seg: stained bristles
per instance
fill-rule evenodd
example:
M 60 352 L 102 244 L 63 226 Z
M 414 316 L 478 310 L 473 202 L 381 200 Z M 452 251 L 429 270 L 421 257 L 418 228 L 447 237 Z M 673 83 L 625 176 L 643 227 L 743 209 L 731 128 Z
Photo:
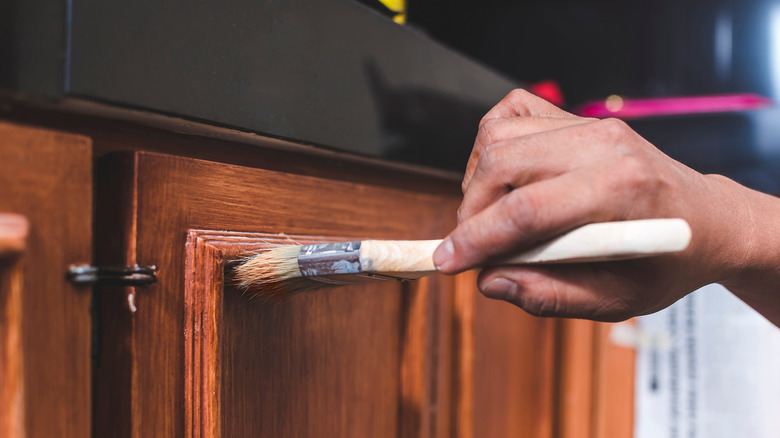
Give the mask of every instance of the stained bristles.
M 324 283 L 303 277 L 298 267 L 298 257 L 301 247 L 296 245 L 282 245 L 249 257 L 242 263 L 235 268 L 234 277 L 236 287 L 251 295 L 273 301 L 286 301 L 296 295 L 315 291 L 330 286 Z

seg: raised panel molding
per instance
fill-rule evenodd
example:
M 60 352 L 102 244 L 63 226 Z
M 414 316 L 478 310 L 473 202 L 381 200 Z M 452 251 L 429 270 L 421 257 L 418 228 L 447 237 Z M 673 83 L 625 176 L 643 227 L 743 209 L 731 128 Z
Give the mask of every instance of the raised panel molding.
M 24 396 L 22 332 L 22 300 L 23 274 L 22 265 L 19 257 L 25 248 L 28 231 L 28 222 L 24 216 L 14 214 L 0 213 L 0 436 L 10 438 L 25 438 L 24 417 Z
M 189 230 L 187 239 L 185 284 L 185 436 L 214 438 L 235 432 L 236 425 L 224 425 L 225 415 L 231 415 L 231 422 L 243 422 L 248 427 L 256 425 L 252 420 L 242 421 L 241 406 L 231 406 L 231 402 L 223 399 L 225 393 L 232 390 L 225 387 L 225 362 L 235 359 L 226 346 L 230 344 L 225 313 L 225 296 L 230 288 L 229 267 L 242 257 L 281 243 L 307 243 L 344 240 L 344 238 L 198 230 Z M 396 283 L 383 285 L 381 290 L 356 290 L 354 294 L 395 294 L 394 289 L 400 289 L 400 332 L 397 336 L 399 364 L 387 364 L 387 370 L 397 373 L 394 383 L 396 419 L 392 436 L 425 437 L 469 436 L 455 433 L 471 422 L 466 418 L 457 418 L 451 414 L 463 413 L 463 400 L 471 398 L 470 391 L 463 392 L 462 385 L 450 385 L 464 377 L 460 369 L 468 368 L 459 363 L 464 357 L 458 344 L 462 336 L 452 336 L 452 310 L 456 278 L 434 277 L 400 285 Z M 273 318 L 275 312 L 286 314 L 291 311 L 278 304 L 263 304 L 244 295 L 241 307 L 254 306 L 252 318 Z M 297 421 L 306 422 L 311 409 L 320 409 L 318 416 L 339 409 L 333 406 L 301 405 L 300 400 L 282 400 L 288 395 L 276 394 L 286 406 L 296 406 L 303 411 Z M 279 433 L 297 427 L 286 423 L 291 419 L 277 418 L 278 423 L 268 427 Z M 299 338 L 282 328 L 268 336 L 285 337 L 282 342 Z M 317 371 L 307 366 L 300 368 L 303 380 L 316 378 Z M 380 391 L 388 384 L 376 381 L 377 388 L 345 389 L 345 391 Z M 303 303 L 308 297 L 297 297 L 293 301 L 301 300 L 300 310 L 309 308 Z M 355 334 L 356 338 L 372 335 L 369 331 Z M 325 329 L 333 328 L 332 323 L 320 321 Z M 340 384 L 346 388 L 353 384 L 348 381 Z M 328 304 L 318 298 L 318 307 Z M 330 315 L 329 319 L 338 320 L 340 315 Z M 340 379 L 331 372 L 327 378 Z M 356 417 L 353 421 L 373 421 Z M 323 367 L 334 367 L 333 363 L 325 363 Z M 290 368 L 296 368 L 301 364 L 291 363 Z M 383 404 L 381 398 L 370 402 Z M 313 359 L 323 360 L 314 353 Z M 316 315 L 309 319 L 317 323 Z M 280 376 L 265 376 L 270 380 Z M 325 295 L 331 291 L 317 292 Z M 346 320 L 338 324 L 350 324 Z M 330 352 L 337 356 L 340 351 Z

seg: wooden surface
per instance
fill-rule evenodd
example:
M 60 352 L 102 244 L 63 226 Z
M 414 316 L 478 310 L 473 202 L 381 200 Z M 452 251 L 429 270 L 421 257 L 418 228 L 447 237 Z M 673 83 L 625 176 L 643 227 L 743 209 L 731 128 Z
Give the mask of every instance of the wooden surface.
M 404 319 L 411 325 L 426 324 L 425 301 L 404 306 L 404 286 L 391 282 L 382 282 L 306 295 L 285 303 L 273 304 L 251 298 L 224 283 L 224 260 L 250 250 L 261 250 L 280 240 L 278 236 L 191 231 L 189 241 L 186 298 L 188 332 L 194 335 L 186 343 L 185 358 L 185 395 L 190 411 L 185 410 L 185 423 L 193 426 L 186 436 L 397 436 L 402 427 L 419 432 L 431 421 L 422 416 L 421 408 L 428 403 L 424 396 L 414 401 L 410 395 L 429 385 L 430 375 L 421 363 L 430 347 L 426 338 L 410 340 L 413 352 L 399 347 L 406 323 L 399 326 L 398 314 L 413 313 Z M 333 309 L 346 309 L 343 316 L 333 315 Z M 291 236 L 298 242 L 309 243 L 305 237 Z M 299 324 L 299 315 L 306 315 L 306 324 Z M 420 327 L 412 327 L 412 332 L 421 333 Z M 402 376 L 408 381 L 405 389 Z
M 522 253 L 501 260 L 498 264 L 557 263 L 587 262 L 627 259 L 681 251 L 687 247 L 691 237 L 691 231 L 687 222 L 681 219 L 647 219 L 642 220 L 594 223 L 575 229 Z M 414 241 L 381 241 L 369 240 L 362 242 L 360 249 L 360 265 L 363 272 L 373 272 L 410 278 L 437 272 L 431 256 L 442 240 Z
M 21 328 L 23 415 L 23 437 L 83 437 L 91 435 L 91 379 L 90 346 L 91 335 L 90 290 L 76 287 L 66 282 L 65 273 L 69 265 L 91 263 L 92 189 L 91 142 L 84 137 L 0 122 L 0 211 L 22 214 L 28 219 L 30 231 L 24 256 L 18 268 L 11 268 L 11 278 L 5 276 L 3 288 L 8 290 L 7 286 L 23 281 L 21 293 Z
M 272 436 L 281 432 L 342 431 L 341 436 L 398 436 L 399 431 L 411 431 L 404 436 L 447 436 L 451 422 L 447 386 L 438 379 L 449 378 L 447 352 L 433 347 L 450 335 L 439 333 L 448 311 L 432 304 L 447 301 L 439 296 L 447 289 L 440 283 L 410 287 L 394 283 L 325 292 L 275 307 L 251 300 L 219 282 L 219 265 L 232 246 L 207 245 L 208 250 L 187 254 L 188 229 L 229 230 L 244 233 L 246 243 L 259 233 L 415 239 L 441 237 L 453 226 L 458 198 L 378 185 L 368 185 L 140 152 L 131 158 L 112 160 L 106 173 L 122 180 L 117 186 L 136 187 L 137 197 L 124 200 L 126 211 L 137 211 L 137 223 L 124 225 L 125 230 L 135 227 L 135 238 L 126 238 L 124 245 L 135 244 L 137 264 L 159 266 L 159 282 L 135 293 L 135 309 L 121 333 L 115 333 L 131 354 L 130 366 L 116 363 L 119 374 L 132 376 L 129 405 L 97 387 L 100 407 L 123 410 L 132 426 L 126 436 Z M 217 324 L 192 323 L 194 283 L 184 278 L 185 271 L 211 283 L 199 305 Z M 195 334 L 220 338 L 208 355 L 187 357 L 186 351 L 205 351 L 189 346 Z M 101 352 L 101 368 L 108 371 L 123 355 L 108 356 Z M 222 386 L 217 396 L 195 381 Z M 196 264 L 192 254 L 201 254 Z
M 226 283 L 222 268 L 241 250 L 257 248 L 290 235 L 321 236 L 331 240 L 375 238 L 423 239 L 443 236 L 454 224 L 454 212 L 460 197 L 393 188 L 390 184 L 365 184 L 139 152 L 100 162 L 107 187 L 125 187 L 110 209 L 135 215 L 133 221 L 104 219 L 122 228 L 116 250 L 127 262 L 159 266 L 159 283 L 114 295 L 111 338 L 117 345 L 111 355 L 101 348 L 97 393 L 99 410 L 110 412 L 128 427 L 108 434 L 119 436 L 248 436 L 309 435 L 318 430 L 343 436 L 530 436 L 534 437 L 589 436 L 594 429 L 594 345 L 591 326 L 583 332 L 588 339 L 578 342 L 580 330 L 554 320 L 534 318 L 506 303 L 487 300 L 475 292 L 473 273 L 456 279 L 436 277 L 413 285 L 381 284 L 324 291 L 276 307 L 241 295 Z M 110 430 L 110 422 L 98 419 L 98 430 Z M 132 296 L 135 312 L 127 303 Z M 107 388 L 118 380 L 118 389 Z
M 559 389 L 558 412 L 556 422 L 558 432 L 556 436 L 571 438 L 629 438 L 633 436 L 634 389 L 634 369 L 635 353 L 633 349 L 614 344 L 610 339 L 610 332 L 616 324 L 577 320 L 560 320 L 560 365 L 558 379 Z
M 634 430 L 634 375 L 636 356 L 636 349 L 625 346 L 617 345 L 611 338 L 611 332 L 616 324 L 597 324 L 595 336 L 595 393 L 594 404 L 598 407 L 594 420 L 594 438 L 629 438 L 633 436 Z M 632 320 L 620 323 L 633 326 L 636 322 Z
M 24 418 L 24 397 L 23 352 L 21 339 L 22 327 L 22 293 L 23 281 L 22 264 L 18 257 L 25 248 L 28 226 L 26 218 L 17 214 L 0 213 L 0 436 L 10 438 L 21 438 L 25 437 Z
M 284 310 L 287 320 L 256 302 L 245 303 L 235 289 L 219 286 L 220 268 L 233 257 L 236 244 L 209 243 L 200 267 L 210 266 L 212 291 L 222 291 L 223 313 L 213 317 L 229 336 L 212 345 L 212 367 L 202 366 L 199 380 L 220 387 L 216 406 L 203 386 L 195 398 L 195 364 L 185 351 L 194 334 L 185 280 L 188 232 L 192 230 L 234 230 L 254 246 L 259 232 L 355 238 L 416 239 L 443 237 L 454 225 L 454 212 L 460 200 L 456 182 L 377 166 L 350 166 L 334 158 L 315 158 L 283 150 L 134 128 L 118 122 L 85 123 L 55 116 L 51 120 L 95 136 L 97 154 L 141 148 L 247 165 L 241 166 L 149 153 L 108 154 L 97 167 L 96 263 L 158 265 L 160 282 L 148 288 L 99 287 L 96 294 L 95 405 L 91 408 L 89 291 L 64 283 L 62 275 L 68 264 L 90 262 L 91 218 L 90 142 L 82 137 L 0 123 L 0 211 L 15 211 L 29 216 L 32 230 L 24 258 L 3 267 L 3 289 L 11 282 L 22 294 L 21 349 L 22 415 L 35 407 L 35 421 L 24 415 L 25 436 L 88 436 L 94 420 L 94 436 L 202 436 L 251 434 L 253 427 L 295 432 L 309 430 L 278 415 L 274 423 L 258 425 L 248 412 L 269 395 L 251 393 L 251 385 L 223 384 L 242 375 L 254 378 L 253 385 L 303 384 L 296 379 L 265 380 L 240 366 L 261 370 L 286 370 L 282 358 L 315 358 L 340 385 L 340 392 L 325 394 L 318 385 L 305 404 L 306 417 L 323 421 L 322 430 L 336 430 L 352 419 L 343 412 L 326 416 L 316 409 L 335 409 L 338 401 L 370 395 L 370 405 L 383 408 L 346 428 L 356 434 L 369 432 L 369 421 L 392 425 L 386 429 L 397 436 L 472 437 L 476 436 L 591 437 L 630 436 L 633 352 L 612 346 L 602 328 L 531 317 L 505 303 L 487 300 L 475 292 L 473 273 L 456 278 L 435 277 L 402 286 L 381 286 L 379 293 L 363 292 L 358 302 L 340 296 L 314 297 Z M 272 326 L 290 339 L 303 339 L 311 323 L 343 334 L 326 342 L 330 354 L 336 348 L 355 356 L 358 350 L 376 350 L 372 369 L 345 377 L 355 362 L 326 354 L 319 344 L 284 352 L 289 355 L 267 361 L 252 354 L 227 354 L 242 344 L 255 351 L 283 343 L 278 338 L 250 337 L 246 331 Z M 243 416 L 220 409 L 224 396 L 245 409 Z M 305 405 L 290 394 L 282 400 L 291 412 Z M 395 388 L 387 394 L 375 394 L 364 385 Z M 223 359 L 230 357 L 234 372 L 226 374 Z M 309 384 L 323 378 L 306 369 Z M 35 271 L 41 264 L 60 268 Z M 220 301 L 213 292 L 209 309 Z M 361 338 L 360 329 L 373 331 Z
M 556 321 L 552 319 L 543 319 L 530 316 L 514 306 L 502 301 L 496 301 L 477 295 L 474 299 L 474 408 L 474 437 L 558 437 L 554 433 L 554 427 L 557 420 L 554 403 L 557 397 L 556 354 Z

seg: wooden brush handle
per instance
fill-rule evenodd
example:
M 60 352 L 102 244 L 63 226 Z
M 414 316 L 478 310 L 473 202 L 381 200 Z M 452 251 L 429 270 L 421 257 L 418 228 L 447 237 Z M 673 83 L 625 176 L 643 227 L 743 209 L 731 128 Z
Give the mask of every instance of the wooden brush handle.
M 495 265 L 511 265 L 515 264 L 592 262 L 636 258 L 682 251 L 688 246 L 691 238 L 691 229 L 684 219 L 649 219 L 643 220 L 596 223 L 586 225 L 555 238 L 530 250 L 503 260 Z M 383 273 L 418 273 L 435 271 L 431 255 L 442 240 L 430 240 L 428 241 L 363 241 L 361 248 L 361 263 L 365 271 Z

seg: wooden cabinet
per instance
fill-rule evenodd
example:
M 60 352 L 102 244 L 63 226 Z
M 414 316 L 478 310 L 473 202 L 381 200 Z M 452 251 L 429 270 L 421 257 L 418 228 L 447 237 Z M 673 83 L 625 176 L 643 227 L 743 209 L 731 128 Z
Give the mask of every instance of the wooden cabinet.
M 0 405 L 0 427 L 16 428 L 17 436 L 218 437 L 474 437 L 491 436 L 572 437 L 627 436 L 602 432 L 597 419 L 621 392 L 609 388 L 604 351 L 610 351 L 599 325 L 533 318 L 505 303 L 487 300 L 476 292 L 474 273 L 453 277 L 436 276 L 409 283 L 385 282 L 320 291 L 282 303 L 269 303 L 232 287 L 231 269 L 240 258 L 278 243 L 373 238 L 424 239 L 442 237 L 455 226 L 455 213 L 461 199 L 457 178 L 371 162 L 312 154 L 290 143 L 265 138 L 251 148 L 237 139 L 215 141 L 137 126 L 125 130 L 94 123 L 76 123 L 50 131 L 6 123 L 0 125 L 0 210 L 25 214 L 31 223 L 28 246 L 19 259 L 0 265 L 0 311 L 13 314 L 14 299 L 22 298 L 20 318 L 0 319 L 0 341 L 17 360 L 0 367 L 0 381 L 21 381 L 23 428 L 5 426 L 4 419 L 17 415 L 13 405 Z M 92 290 L 65 282 L 67 266 L 81 262 L 98 266 L 155 267 L 156 282 L 145 287 L 99 283 Z M 21 346 L 13 347 L 13 326 L 21 336 Z M 8 272 L 19 272 L 23 286 L 8 278 Z
M 24 215 L 29 231 L 23 249 L 17 245 L 17 254 L 0 262 L 0 345 L 4 350 L 0 355 L 0 422 L 0 435 L 14 437 L 81 437 L 91 435 L 91 368 L 90 351 L 91 339 L 90 290 L 66 282 L 65 274 L 69 266 L 88 263 L 92 257 L 92 146 L 88 137 L 0 122 L 0 213 Z M 17 224 L 5 230 L 6 238 L 18 236 L 18 220 Z
M 100 165 L 110 187 L 123 187 L 124 196 L 110 200 L 119 203 L 108 209 L 125 212 L 133 218 L 117 224 L 122 225 L 124 265 L 155 265 L 159 270 L 157 283 L 144 289 L 102 295 L 102 311 L 124 315 L 122 328 L 102 318 L 101 323 L 114 325 L 103 337 L 98 368 L 99 383 L 130 379 L 123 391 L 132 400 L 117 400 L 109 391 L 95 402 L 107 415 L 120 409 L 133 427 L 127 430 L 129 436 L 398 436 L 401 430 L 415 431 L 409 436 L 419 436 L 449 422 L 439 421 L 431 406 L 447 392 L 446 375 L 450 360 L 438 360 L 435 341 L 444 331 L 433 324 L 450 316 L 441 304 L 451 303 L 452 295 L 436 292 L 452 289 L 453 279 L 437 278 L 413 284 L 386 282 L 330 290 L 275 304 L 243 294 L 231 287 L 231 262 L 274 243 L 368 237 L 417 239 L 441 236 L 453 225 L 456 197 L 265 170 L 151 153 L 130 153 L 106 159 Z M 111 349 L 129 350 L 105 355 Z M 437 436 L 449 436 L 445 428 Z

